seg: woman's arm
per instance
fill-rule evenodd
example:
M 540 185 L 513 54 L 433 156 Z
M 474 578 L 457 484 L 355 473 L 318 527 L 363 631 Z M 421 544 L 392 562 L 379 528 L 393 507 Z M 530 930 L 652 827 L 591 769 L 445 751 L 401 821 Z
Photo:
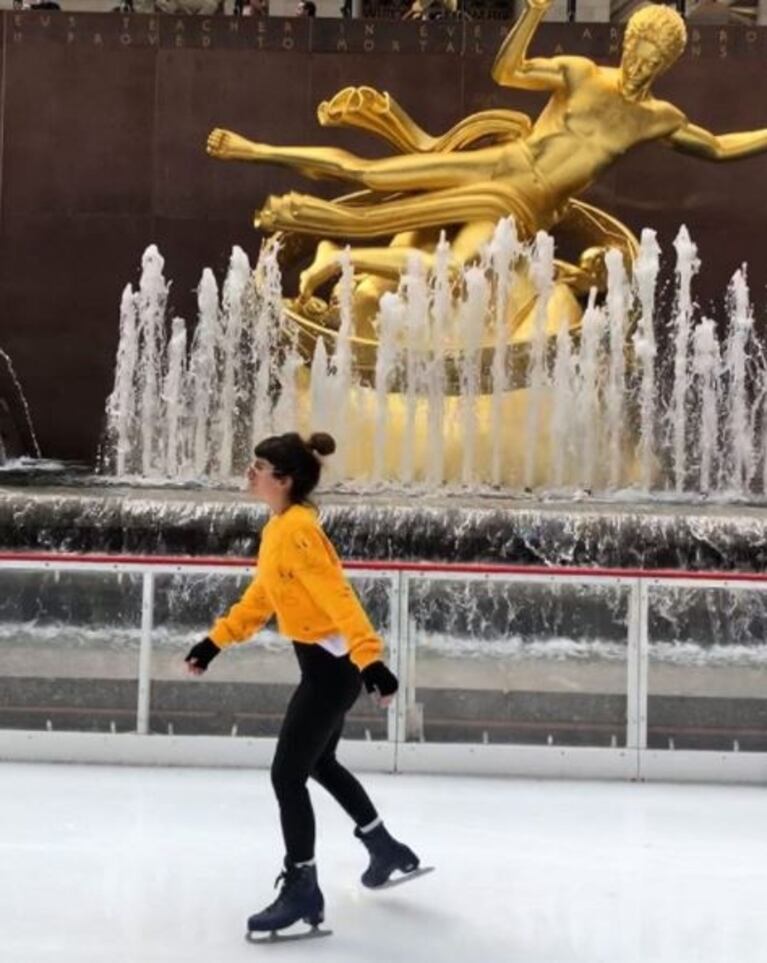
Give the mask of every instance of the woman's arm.
M 331 557 L 319 531 L 312 527 L 297 529 L 292 535 L 291 545 L 295 574 L 311 596 L 316 605 L 326 613 L 347 642 L 351 661 L 361 670 L 382 658 L 383 643 L 373 627 L 354 590 L 345 577 L 339 563 Z
M 270 619 L 273 613 L 273 607 L 262 586 L 257 573 L 240 600 L 231 608 L 227 614 L 216 621 L 208 636 L 219 648 L 247 640 Z

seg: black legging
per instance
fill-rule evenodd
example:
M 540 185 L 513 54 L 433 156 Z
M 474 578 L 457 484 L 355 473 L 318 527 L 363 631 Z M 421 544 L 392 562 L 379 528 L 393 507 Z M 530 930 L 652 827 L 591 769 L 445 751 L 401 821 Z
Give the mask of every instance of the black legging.
M 271 771 L 272 782 L 278 801 L 287 857 L 294 863 L 314 859 L 315 829 L 314 814 L 306 784 L 310 776 L 326 789 L 359 826 L 365 826 L 377 818 L 376 809 L 358 780 L 337 761 L 335 754 L 342 731 L 346 713 L 355 702 L 361 687 L 360 673 L 347 656 L 336 657 L 316 644 L 293 643 L 301 671 L 301 682 L 291 698 L 281 729 Z

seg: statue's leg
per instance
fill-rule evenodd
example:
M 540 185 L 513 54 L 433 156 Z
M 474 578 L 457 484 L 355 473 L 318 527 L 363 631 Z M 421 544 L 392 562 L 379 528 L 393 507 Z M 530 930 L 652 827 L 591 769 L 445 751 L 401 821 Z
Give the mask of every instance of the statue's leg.
M 364 161 L 349 152 L 338 148 L 279 147 L 251 141 L 233 132 L 221 129 L 214 129 L 209 136 L 207 143 L 207 153 L 219 159 L 244 161 L 256 163 L 268 163 L 296 168 L 309 177 L 318 178 L 326 177 L 354 181 L 358 165 Z
M 263 159 L 260 154 L 261 145 L 246 138 L 232 131 L 216 128 L 207 136 L 206 151 L 209 155 L 218 159 L 259 162 Z
M 414 247 L 379 246 L 381 247 L 350 247 L 347 253 L 355 273 L 365 273 L 396 280 L 404 272 L 410 258 L 414 256 L 420 257 L 428 270 L 432 267 L 433 255 Z M 341 258 L 344 248 L 325 239 L 319 243 L 312 264 L 300 274 L 299 293 L 301 300 L 309 299 L 321 285 L 341 273 Z
M 301 272 L 299 280 L 299 300 L 308 300 L 320 286 L 341 272 L 341 264 L 339 259 L 342 252 L 342 247 L 324 239 L 318 243 L 313 260 L 307 269 Z
M 331 178 L 360 184 L 374 190 L 388 191 L 411 190 L 429 190 L 457 186 L 492 177 L 497 165 L 501 148 L 496 147 L 460 153 L 430 154 L 408 154 L 375 160 L 365 159 L 341 149 L 325 147 L 281 147 L 252 142 L 232 132 L 216 129 L 209 135 L 207 149 L 209 154 L 221 159 L 268 163 L 291 167 L 311 178 Z
M 485 220 L 468 223 L 461 228 L 454 239 L 451 246 L 453 259 L 460 265 L 464 265 L 478 258 L 487 244 L 492 240 L 497 224 L 496 220 Z
M 434 190 L 392 201 L 376 204 L 354 205 L 328 201 L 309 195 L 291 193 L 281 196 L 270 196 L 261 212 L 256 215 L 256 226 L 269 231 L 284 230 L 315 234 L 322 237 L 357 238 L 388 236 L 403 231 L 481 221 L 495 221 L 513 212 L 517 217 L 520 233 L 530 232 L 529 217 L 524 217 L 526 205 L 523 195 L 510 184 L 499 181 L 485 181 L 452 189 Z
M 412 257 L 418 257 L 426 271 L 434 269 L 435 254 L 409 245 L 398 246 L 394 245 L 377 247 L 352 247 L 348 249 L 348 254 L 355 273 L 364 273 L 397 280 L 407 268 Z M 464 265 L 480 255 L 482 249 L 492 238 L 496 224 L 491 221 L 468 223 L 459 230 L 451 246 L 451 254 L 448 268 L 453 275 Z M 343 249 L 329 241 L 322 241 L 318 245 L 314 261 L 300 276 L 299 295 L 302 300 L 311 297 L 318 287 L 340 273 L 340 259 Z
M 413 153 L 376 160 L 358 159 L 354 180 L 374 191 L 432 191 L 459 187 L 491 179 L 497 169 L 502 148 L 494 147 L 480 150 L 448 153 L 419 154 Z

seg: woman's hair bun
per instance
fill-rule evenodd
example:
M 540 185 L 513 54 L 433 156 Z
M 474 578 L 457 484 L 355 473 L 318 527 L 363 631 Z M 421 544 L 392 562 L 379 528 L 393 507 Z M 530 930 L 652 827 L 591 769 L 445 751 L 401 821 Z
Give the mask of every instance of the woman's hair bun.
M 322 456 L 326 456 L 332 454 L 336 449 L 336 443 L 332 436 L 323 432 L 312 433 L 307 442 L 307 446 L 313 451 Z

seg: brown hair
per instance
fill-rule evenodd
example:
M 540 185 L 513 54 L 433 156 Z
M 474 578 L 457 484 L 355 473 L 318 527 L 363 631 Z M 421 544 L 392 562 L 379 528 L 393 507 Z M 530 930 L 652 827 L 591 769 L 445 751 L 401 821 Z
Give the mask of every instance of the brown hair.
M 305 441 L 297 432 L 289 432 L 284 434 L 267 437 L 255 447 L 255 456 L 272 464 L 276 477 L 290 477 L 292 481 L 289 497 L 292 503 L 303 503 L 318 484 L 322 468 L 321 457 L 332 454 L 337 447 L 332 436 L 326 433 L 314 433 Z

